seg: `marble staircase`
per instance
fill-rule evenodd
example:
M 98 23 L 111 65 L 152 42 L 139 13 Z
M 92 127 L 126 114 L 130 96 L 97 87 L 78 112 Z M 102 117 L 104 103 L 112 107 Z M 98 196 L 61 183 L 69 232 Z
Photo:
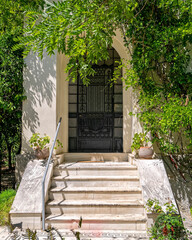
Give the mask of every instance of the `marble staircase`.
M 112 237 L 118 239 L 125 239 L 127 238 L 122 236 L 130 236 L 127 239 L 137 239 L 136 235 L 140 236 L 140 239 L 146 239 L 147 220 L 142 197 L 142 191 L 140 186 L 138 170 L 136 166 L 126 162 L 98 161 L 99 162 L 89 161 L 69 161 L 58 165 L 54 167 L 51 182 L 51 187 L 49 191 L 49 199 L 46 205 L 46 227 L 50 225 L 60 231 L 66 239 L 77 239 L 72 237 L 71 230 L 81 232 L 81 236 L 88 237 L 83 239 L 103 239 Z M 79 223 L 81 217 L 83 223 L 79 229 Z

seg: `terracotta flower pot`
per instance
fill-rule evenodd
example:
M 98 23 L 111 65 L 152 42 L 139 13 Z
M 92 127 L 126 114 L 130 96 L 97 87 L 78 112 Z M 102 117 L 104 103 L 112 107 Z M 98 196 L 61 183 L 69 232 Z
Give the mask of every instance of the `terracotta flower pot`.
M 45 149 L 40 150 L 42 149 L 36 149 L 35 152 L 35 156 L 39 159 L 47 159 L 49 156 L 49 148 L 43 148 Z
M 153 149 L 150 147 L 140 147 L 138 155 L 139 155 L 139 158 L 150 159 L 152 158 L 153 154 Z

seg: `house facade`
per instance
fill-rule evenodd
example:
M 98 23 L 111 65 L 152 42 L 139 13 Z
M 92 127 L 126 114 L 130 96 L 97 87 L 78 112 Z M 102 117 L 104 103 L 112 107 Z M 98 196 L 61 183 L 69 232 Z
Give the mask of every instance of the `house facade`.
M 135 99 L 131 89 L 126 89 L 125 83 L 120 80 L 114 84 L 110 84 L 110 80 L 119 60 L 126 61 L 130 60 L 130 56 L 127 51 L 123 43 L 121 34 L 118 30 L 113 40 L 113 46 L 109 51 L 110 58 L 106 61 L 93 66 L 96 72 L 95 76 L 90 80 L 90 85 L 87 87 L 83 85 L 80 78 L 75 82 L 66 81 L 68 75 L 65 71 L 69 58 L 56 52 L 54 56 L 47 56 L 45 52 L 42 62 L 38 57 L 32 53 L 25 59 L 26 65 L 24 73 L 24 83 L 25 93 L 27 97 L 23 104 L 23 130 L 22 151 L 31 151 L 28 142 L 33 132 L 39 132 L 41 135 L 46 134 L 53 139 L 59 118 L 62 117 L 62 123 L 60 129 L 58 139 L 63 143 L 63 149 L 58 149 L 57 152 L 122 152 L 126 153 L 131 152 L 131 143 L 134 133 L 141 130 L 136 118 L 128 114 L 133 111 Z M 126 73 L 123 67 L 122 76 Z
M 146 234 L 148 228 L 153 221 L 153 217 L 146 213 L 145 208 L 146 203 L 149 198 L 158 199 L 161 205 L 170 201 L 176 206 L 180 200 L 182 209 L 183 199 L 188 201 L 188 194 L 184 197 L 180 195 L 173 194 L 162 159 L 135 159 L 131 154 L 131 145 L 134 134 L 143 131 L 137 118 L 128 113 L 137 111 L 137 100 L 135 92 L 130 88 L 126 89 L 126 83 L 119 80 L 111 84 L 112 76 L 120 60 L 127 63 L 131 58 L 124 45 L 120 31 L 117 31 L 113 39 L 113 44 L 109 51 L 109 59 L 94 65 L 95 75 L 91 77 L 89 86 L 83 85 L 79 76 L 75 82 L 67 81 L 68 74 L 65 70 L 69 61 L 68 57 L 57 52 L 50 57 L 45 52 L 42 60 L 35 54 L 31 52 L 25 59 L 26 66 L 24 70 L 24 87 L 27 98 L 23 103 L 22 149 L 24 153 L 33 151 L 28 142 L 33 133 L 40 133 L 41 137 L 46 133 L 53 141 L 59 119 L 62 118 L 58 137 L 64 148 L 57 148 L 58 159 L 50 164 L 50 168 L 47 176 L 45 192 L 46 198 L 46 224 L 50 223 L 57 228 L 70 229 L 77 225 L 80 216 L 84 215 L 84 230 L 96 231 L 105 233 L 105 230 L 113 234 L 115 224 L 117 239 L 122 232 L 131 230 L 134 234 L 138 232 Z M 42 229 L 42 181 L 45 170 L 44 162 L 32 159 L 28 164 L 26 168 L 10 213 L 12 223 L 21 224 L 23 228 Z M 92 155 L 99 153 L 99 163 L 90 162 Z M 172 184 L 175 193 L 178 189 L 178 182 L 173 179 Z M 26 155 L 21 155 L 21 160 L 16 169 L 21 168 Z M 125 77 L 126 69 L 122 68 L 121 75 Z M 190 207 L 188 202 L 185 213 Z M 81 160 L 89 160 L 88 163 Z

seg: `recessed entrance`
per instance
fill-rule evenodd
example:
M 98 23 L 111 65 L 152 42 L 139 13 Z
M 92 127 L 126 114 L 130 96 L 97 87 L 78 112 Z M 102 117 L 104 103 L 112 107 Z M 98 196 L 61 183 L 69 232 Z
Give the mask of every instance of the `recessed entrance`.
M 123 130 L 122 121 L 123 117 L 122 108 L 122 84 L 121 80 L 114 83 L 111 82 L 112 76 L 115 69 L 118 65 L 120 58 L 114 48 L 109 50 L 110 59 L 106 61 L 101 62 L 93 67 L 96 72 L 94 76 L 90 78 L 90 83 L 88 87 L 84 86 L 80 78 L 79 77 L 75 83 L 69 83 L 69 152 L 123 152 Z

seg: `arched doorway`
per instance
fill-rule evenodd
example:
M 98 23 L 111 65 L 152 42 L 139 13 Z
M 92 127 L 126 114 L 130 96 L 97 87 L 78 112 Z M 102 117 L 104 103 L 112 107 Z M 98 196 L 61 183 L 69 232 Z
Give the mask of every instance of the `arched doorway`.
M 122 81 L 118 80 L 114 83 L 111 82 L 112 77 L 115 69 L 118 65 L 120 58 L 116 50 L 113 48 L 108 50 L 110 58 L 106 61 L 101 62 L 93 67 L 96 72 L 94 76 L 90 78 L 90 83 L 88 87 L 84 86 L 79 76 L 75 83 L 69 82 L 69 97 L 68 101 L 69 105 L 69 152 L 123 152 L 123 108 L 122 85 Z

